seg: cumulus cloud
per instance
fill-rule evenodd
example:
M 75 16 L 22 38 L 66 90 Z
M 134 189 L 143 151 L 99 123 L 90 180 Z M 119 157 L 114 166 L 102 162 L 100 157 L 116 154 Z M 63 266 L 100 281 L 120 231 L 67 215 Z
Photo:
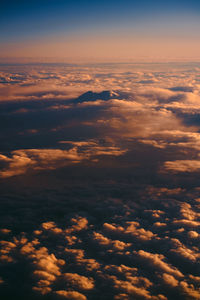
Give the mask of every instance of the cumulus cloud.
M 56 291 L 55 294 L 56 295 L 60 297 L 60 299 L 64 299 L 77 300 L 86 300 L 87 298 L 82 294 L 76 291 L 72 291 L 60 290 L 61 291 Z
M 173 161 L 166 161 L 164 164 L 165 169 L 169 171 L 176 172 L 198 172 L 200 169 L 200 161 L 198 160 L 177 160 Z
M 75 273 L 64 273 L 63 276 L 64 281 L 70 286 L 68 287 L 73 287 L 79 290 L 90 290 L 94 288 L 95 287 L 94 282 L 95 281 L 91 278 L 88 278 Z
M 79 155 L 76 148 L 73 148 L 68 151 L 57 149 L 37 149 L 19 150 L 13 151 L 11 159 L 4 155 L 0 155 L 0 160 L 5 163 L 8 163 L 8 167 L 2 170 L 0 174 L 2 178 L 18 175 L 24 174 L 29 169 L 37 170 L 44 169 L 52 169 L 57 168 L 59 164 L 63 165 L 63 161 L 68 164 L 69 163 L 79 163 L 83 158 L 83 156 Z
M 115 146 L 105 147 L 100 146 L 95 142 L 79 142 L 75 143 L 71 142 L 67 142 L 65 143 L 75 144 L 75 146 L 68 150 L 54 149 L 25 149 L 12 151 L 11 157 L 0 155 L 0 162 L 9 165 L 0 172 L 0 177 L 4 178 L 23 174 L 30 170 L 50 170 L 65 166 L 71 164 L 76 164 L 82 162 L 80 161 L 91 159 L 89 158 L 102 155 L 106 155 L 117 156 L 122 155 L 128 150 L 122 150 Z M 82 151 L 79 151 L 78 146 L 86 148 Z
M 74 216 L 69 220 L 65 219 L 59 226 L 53 221 L 44 222 L 34 228 L 33 233 L 21 233 L 21 237 L 10 236 L 9 241 L 1 240 L 1 250 L 0 255 L 1 263 L 7 265 L 25 260 L 31 267 L 33 280 L 29 287 L 35 295 L 51 295 L 58 298 L 79 299 L 95 298 L 101 291 L 102 285 L 104 286 L 105 296 L 111 295 L 116 299 L 130 299 L 134 297 L 138 299 L 168 299 L 168 288 L 177 292 L 181 295 L 198 295 L 197 284 L 199 279 L 192 274 L 188 277 L 182 264 L 175 263 L 182 260 L 188 262 L 191 267 L 199 262 L 199 254 L 197 250 L 191 249 L 182 243 L 178 231 L 176 241 L 173 233 L 169 236 L 168 226 L 171 221 L 164 216 L 169 214 L 171 209 L 163 206 L 163 210 L 152 209 L 151 212 L 165 219 L 165 233 L 161 230 L 155 235 L 156 239 L 152 240 L 153 235 L 144 230 L 140 232 L 139 224 L 142 223 L 142 216 L 138 219 L 136 210 L 131 217 L 134 221 L 125 221 L 125 215 L 120 217 L 116 223 L 109 223 L 110 215 L 106 222 L 101 225 L 91 216 L 85 217 L 78 215 Z M 179 217 L 187 217 L 189 222 L 197 217 L 189 204 L 181 204 L 174 217 L 175 221 Z M 146 250 L 152 247 L 152 241 L 157 249 L 154 253 Z M 148 229 L 153 229 L 151 219 L 147 219 Z M 111 216 L 115 219 L 115 211 Z M 11 258 L 5 260 L 5 255 Z M 158 289 L 153 288 L 155 283 Z M 119 265 L 119 261 L 125 263 Z M 128 206 L 127 212 L 131 210 Z M 131 237 L 136 238 L 131 241 Z M 109 263 L 111 258 L 113 263 Z M 98 227 L 100 232 L 96 231 Z
M 181 272 L 175 269 L 170 266 L 165 262 L 163 261 L 164 257 L 163 255 L 155 254 L 151 253 L 141 250 L 140 249 L 138 253 L 135 253 L 139 256 L 138 257 L 143 259 L 148 263 L 154 268 L 159 270 L 170 274 L 176 277 L 181 277 L 183 276 Z
M 163 273 L 162 278 L 165 284 L 169 286 L 170 287 L 176 287 L 178 285 L 179 281 L 172 275 L 165 273 Z

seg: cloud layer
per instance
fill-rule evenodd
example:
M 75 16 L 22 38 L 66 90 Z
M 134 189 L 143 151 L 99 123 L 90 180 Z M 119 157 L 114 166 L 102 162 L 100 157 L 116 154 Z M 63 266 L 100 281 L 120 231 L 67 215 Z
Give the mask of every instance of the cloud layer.
M 0 77 L 0 124 L 3 129 L 0 133 L 0 179 L 1 183 L 0 240 L 0 294 L 6 299 L 101 299 L 200 299 L 199 281 L 200 197 L 199 179 L 200 163 L 199 154 L 200 146 L 199 121 L 200 79 L 199 75 L 200 67 L 194 64 L 186 65 L 180 64 L 108 65 L 73 66 L 67 65 L 36 65 L 2 66 Z

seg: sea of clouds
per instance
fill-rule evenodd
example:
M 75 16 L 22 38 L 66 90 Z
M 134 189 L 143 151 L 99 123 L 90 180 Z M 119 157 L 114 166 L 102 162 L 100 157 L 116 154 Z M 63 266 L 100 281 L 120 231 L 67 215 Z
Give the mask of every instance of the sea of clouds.
M 193 63 L 167 63 L 163 64 L 118 64 L 76 65 L 48 64 L 0 65 L 0 200 L 0 294 L 3 299 L 158 299 L 200 299 L 200 182 L 200 65 Z

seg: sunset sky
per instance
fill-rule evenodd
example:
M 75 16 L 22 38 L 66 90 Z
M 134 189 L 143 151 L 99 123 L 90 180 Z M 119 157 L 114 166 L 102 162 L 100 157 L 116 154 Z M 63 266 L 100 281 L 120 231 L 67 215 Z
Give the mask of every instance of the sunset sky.
M 151 1 L 145 0 L 139 1 L 121 0 L 113 1 L 84 1 L 52 0 L 34 1 L 1 1 L 0 8 L 0 61 L 9 61 L 9 59 L 20 61 L 26 58 L 26 61 L 88 61 L 102 61 L 169 60 L 200 60 L 200 42 L 200 1 L 170 1 Z
M 13 1 L 1 0 L 0 5 L 0 300 L 200 300 L 200 294 L 200 128 L 200 1 L 114 0 L 89 1 L 35 0 Z

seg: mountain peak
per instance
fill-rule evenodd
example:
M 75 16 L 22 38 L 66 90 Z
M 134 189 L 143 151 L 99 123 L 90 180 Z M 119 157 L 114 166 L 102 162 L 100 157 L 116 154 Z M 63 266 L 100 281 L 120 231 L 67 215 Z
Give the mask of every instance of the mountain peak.
M 79 96 L 76 100 L 76 102 L 80 103 L 84 102 L 100 100 L 106 101 L 111 99 L 118 98 L 120 98 L 119 97 L 118 93 L 113 91 L 106 90 L 98 93 L 91 91 L 89 91 Z

